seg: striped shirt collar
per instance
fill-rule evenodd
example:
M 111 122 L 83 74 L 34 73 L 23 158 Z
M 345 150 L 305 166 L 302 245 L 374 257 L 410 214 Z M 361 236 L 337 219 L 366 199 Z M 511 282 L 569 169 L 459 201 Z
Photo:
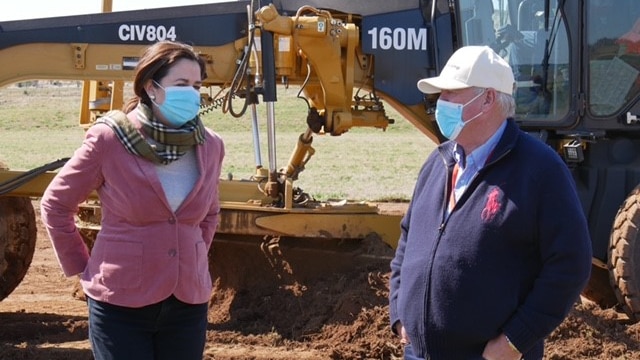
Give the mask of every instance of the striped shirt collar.
M 467 165 L 474 167 L 477 171 L 483 167 L 491 153 L 501 137 L 506 127 L 506 122 L 503 122 L 491 137 L 483 144 L 469 154 L 465 156 L 464 149 L 456 143 L 454 147 L 454 157 L 459 166 L 462 170 L 466 169 Z

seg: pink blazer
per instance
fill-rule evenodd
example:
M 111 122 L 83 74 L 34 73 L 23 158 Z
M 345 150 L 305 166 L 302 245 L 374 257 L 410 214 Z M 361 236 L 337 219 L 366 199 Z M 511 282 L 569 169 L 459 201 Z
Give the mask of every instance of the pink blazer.
M 96 300 L 127 307 L 139 307 L 159 302 L 173 294 L 184 303 L 207 303 L 212 287 L 208 264 L 208 254 L 218 222 L 220 208 L 218 186 L 224 152 L 223 139 L 208 129 L 205 144 L 195 147 L 200 175 L 193 189 L 174 214 L 167 201 L 153 163 L 127 152 L 108 125 L 97 125 L 89 128 L 82 144 L 55 177 L 44 193 L 41 203 L 42 220 L 45 225 L 61 267 L 66 277 L 81 273 L 81 284 L 86 294 Z M 90 254 L 75 225 L 74 216 L 78 210 L 78 206 L 93 190 L 97 190 L 100 199 L 102 213 L 101 228 Z

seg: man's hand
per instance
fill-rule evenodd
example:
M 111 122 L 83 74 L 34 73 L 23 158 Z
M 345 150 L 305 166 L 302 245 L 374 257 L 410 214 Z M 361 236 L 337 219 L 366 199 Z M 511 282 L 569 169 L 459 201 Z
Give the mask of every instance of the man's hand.
M 512 345 L 509 342 L 505 334 L 501 334 L 493 339 L 489 341 L 485 347 L 483 354 L 483 358 L 487 360 L 518 360 L 522 358 L 522 354 Z
M 402 326 L 401 322 L 398 321 L 395 325 L 397 334 L 400 336 L 401 340 L 401 344 L 408 344 L 411 342 L 410 341 L 405 330 L 404 326 Z

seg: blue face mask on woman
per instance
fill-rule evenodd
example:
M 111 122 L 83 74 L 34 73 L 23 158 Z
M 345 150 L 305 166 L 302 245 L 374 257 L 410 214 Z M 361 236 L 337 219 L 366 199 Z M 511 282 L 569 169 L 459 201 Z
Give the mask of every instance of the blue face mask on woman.
M 437 100 L 435 116 L 437 124 L 442 134 L 447 138 L 451 140 L 455 140 L 466 124 L 480 116 L 484 112 L 481 112 L 465 122 L 463 121 L 462 116 L 464 107 L 471 103 L 480 97 L 485 92 L 483 91 L 464 104 L 455 103 L 439 99 Z
M 157 85 L 164 90 L 165 94 L 164 102 L 161 104 L 154 103 L 159 109 L 161 113 L 170 124 L 176 127 L 180 127 L 197 116 L 200 105 L 200 92 L 190 86 L 170 86 L 165 88 L 156 82 Z

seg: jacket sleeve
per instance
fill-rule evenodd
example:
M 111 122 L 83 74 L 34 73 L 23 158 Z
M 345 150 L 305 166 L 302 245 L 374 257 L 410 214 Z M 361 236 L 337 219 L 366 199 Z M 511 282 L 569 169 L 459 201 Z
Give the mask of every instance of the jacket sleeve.
M 412 199 L 406 213 L 402 219 L 400 224 L 401 232 L 395 254 L 390 264 L 391 273 L 390 278 L 389 307 L 390 323 L 392 331 L 395 335 L 396 331 L 395 323 L 400 322 L 397 302 L 401 284 L 401 268 L 404 260 L 407 237 L 413 206 L 413 200 L 421 190 L 428 175 L 429 175 L 428 166 L 432 162 L 436 152 L 433 152 L 428 158 L 422 166 L 412 195 Z
M 71 158 L 62 168 L 54 178 L 45 191 L 41 200 L 41 217 L 53 246 L 58 261 L 65 275 L 72 276 L 83 272 L 89 257 L 89 252 L 75 224 L 75 216 L 78 210 L 78 205 L 85 200 L 92 191 L 98 188 L 103 181 L 101 173 L 102 153 L 101 145 L 103 141 L 100 131 L 108 128 L 100 126 L 92 126 L 87 132 L 81 146 L 76 150 Z
M 211 202 L 209 209 L 204 219 L 200 224 L 203 238 L 210 247 L 219 221 L 220 206 L 219 191 L 219 187 L 222 164 L 225 154 L 224 141 L 217 135 L 213 133 L 213 138 L 209 139 L 214 150 L 215 159 L 211 165 L 212 173 L 207 175 L 214 179 L 216 189 L 214 189 L 218 196 Z
M 552 162 L 545 173 L 539 174 L 537 198 L 530 201 L 538 201 L 536 218 L 539 232 L 539 249 L 542 262 L 542 269 L 526 299 L 504 326 L 503 331 L 521 352 L 525 352 L 542 339 L 549 335 L 566 317 L 589 279 L 591 267 L 592 251 L 587 222 L 571 175 L 559 158 Z
M 390 264 L 391 270 L 390 280 L 389 307 L 390 323 L 392 331 L 395 335 L 396 331 L 395 325 L 399 320 L 397 301 L 400 284 L 400 276 L 401 268 L 404 257 L 404 253 L 406 245 L 406 237 L 408 230 L 408 225 L 411 214 L 411 208 L 410 206 L 400 224 L 401 229 L 401 233 L 395 255 Z

